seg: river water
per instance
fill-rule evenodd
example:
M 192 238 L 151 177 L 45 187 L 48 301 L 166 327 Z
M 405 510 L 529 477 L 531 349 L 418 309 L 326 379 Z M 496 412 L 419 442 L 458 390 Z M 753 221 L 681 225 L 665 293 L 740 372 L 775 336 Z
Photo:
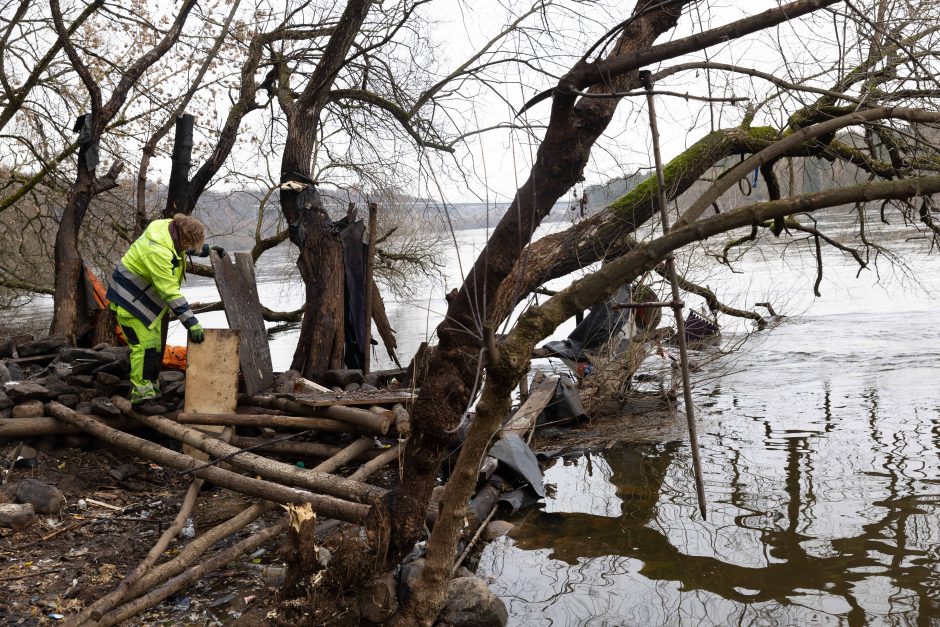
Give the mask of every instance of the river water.
M 826 246 L 822 298 L 814 298 L 815 261 L 811 243 L 792 244 L 781 259 L 782 245 L 774 241 L 753 249 L 735 263 L 735 270 L 687 270 L 726 300 L 746 305 L 769 300 L 788 317 L 772 329 L 747 336 L 747 325 L 723 319 L 726 346 L 747 339 L 733 355 L 712 361 L 695 375 L 695 392 L 709 519 L 698 516 L 687 442 L 620 446 L 599 452 L 556 459 L 546 471 L 546 481 L 556 489 L 539 506 L 516 517 L 516 532 L 486 547 L 477 570 L 509 607 L 511 625 L 940 625 L 940 389 L 936 364 L 940 354 L 940 314 L 934 304 L 940 285 L 940 263 L 924 239 L 904 239 L 914 231 L 887 230 L 881 234 L 914 272 L 913 277 L 883 258 L 877 270 L 861 272 L 847 256 Z M 485 239 L 485 230 L 459 231 L 457 252 L 449 252 L 448 279 L 418 284 L 413 299 L 387 299 L 389 316 L 398 333 L 403 364 L 430 335 L 445 309 L 443 293 L 456 285 Z M 261 301 L 273 308 L 292 309 L 303 301 L 300 283 L 284 276 L 289 260 L 267 257 L 258 270 Z M 276 335 L 271 344 L 275 369 L 288 368 L 297 331 Z M 183 290 L 192 302 L 218 298 L 210 281 L 196 278 Z M 851 229 L 852 222 L 843 216 L 819 223 L 829 232 Z M 225 326 L 223 313 L 201 315 L 204 326 Z M 37 300 L 31 315 L 47 316 L 49 303 Z M 174 328 L 170 340 L 185 341 L 181 328 Z M 391 364 L 379 349 L 377 368 Z M 573 325 L 568 323 L 553 336 L 564 337 Z

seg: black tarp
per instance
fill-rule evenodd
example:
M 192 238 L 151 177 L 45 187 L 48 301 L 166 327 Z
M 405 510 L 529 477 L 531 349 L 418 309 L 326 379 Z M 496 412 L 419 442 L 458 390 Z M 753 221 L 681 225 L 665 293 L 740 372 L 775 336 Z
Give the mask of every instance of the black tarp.
M 551 356 L 555 356 L 578 362 L 585 362 L 590 360 L 585 351 L 594 350 L 599 348 L 612 337 L 616 335 L 629 318 L 629 310 L 625 309 L 613 310 L 613 304 L 630 302 L 630 286 L 622 286 L 612 298 L 605 302 L 596 304 L 590 308 L 589 313 L 583 320 L 565 340 L 547 342 L 541 348 Z

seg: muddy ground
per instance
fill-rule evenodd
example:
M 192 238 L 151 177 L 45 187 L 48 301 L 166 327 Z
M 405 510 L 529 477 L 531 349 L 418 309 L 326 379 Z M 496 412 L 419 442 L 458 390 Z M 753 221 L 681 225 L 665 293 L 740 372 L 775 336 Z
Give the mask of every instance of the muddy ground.
M 0 602 L 0 625 L 49 625 L 64 622 L 60 616 L 71 614 L 109 592 L 129 570 L 141 560 L 176 515 L 190 480 L 179 474 L 113 450 L 57 449 L 39 454 L 35 468 L 14 468 L 3 488 L 6 494 L 21 479 L 32 478 L 60 488 L 68 502 L 57 515 L 40 515 L 29 528 L 16 532 L 6 528 L 0 529 L 0 581 L 4 582 Z M 272 608 L 276 582 L 280 570 L 277 557 L 278 545 L 267 546 L 198 582 L 167 602 L 133 620 L 134 625 L 176 625 L 255 624 Z M 189 534 L 213 526 L 247 506 L 241 498 L 221 490 L 204 490 L 192 517 L 193 527 Z M 281 514 L 274 512 L 218 544 L 220 549 L 275 521 Z M 0 445 L 0 459 L 6 469 L 17 443 Z M 172 557 L 187 539 L 179 538 L 171 543 L 165 557 Z

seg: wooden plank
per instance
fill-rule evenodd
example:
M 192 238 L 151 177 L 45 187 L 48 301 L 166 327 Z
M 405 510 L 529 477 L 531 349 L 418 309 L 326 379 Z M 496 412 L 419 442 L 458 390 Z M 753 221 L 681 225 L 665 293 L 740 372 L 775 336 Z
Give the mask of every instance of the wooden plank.
M 251 395 L 270 389 L 274 383 L 273 370 L 262 310 L 257 290 L 253 262 L 249 253 L 234 253 L 234 263 L 212 251 L 210 256 L 215 272 L 215 281 L 221 295 L 229 327 L 241 331 L 239 359 L 247 393 Z
M 417 390 L 388 391 L 384 390 L 356 393 L 350 393 L 343 395 L 317 394 L 298 394 L 294 396 L 297 403 L 310 407 L 341 406 L 366 406 L 377 405 L 382 406 L 400 404 L 405 405 L 411 403 L 417 396 Z
M 558 381 L 557 376 L 547 377 L 539 371 L 533 380 L 528 398 L 517 410 L 503 427 L 501 434 L 515 433 L 524 439 L 526 432 L 530 430 L 544 408 L 553 400 Z
M 187 350 L 187 372 L 184 401 L 184 411 L 188 413 L 223 414 L 234 414 L 237 406 L 240 331 L 233 329 L 205 329 L 205 337 L 202 343 L 189 342 Z M 205 432 L 221 433 L 226 428 L 222 425 L 192 425 Z M 183 445 L 183 453 L 204 460 L 208 457 L 199 450 Z

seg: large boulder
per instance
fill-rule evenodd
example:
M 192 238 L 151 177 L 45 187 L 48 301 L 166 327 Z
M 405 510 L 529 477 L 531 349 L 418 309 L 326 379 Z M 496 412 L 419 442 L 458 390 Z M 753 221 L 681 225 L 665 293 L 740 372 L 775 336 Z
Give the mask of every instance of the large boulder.
M 65 505 L 65 497 L 59 489 L 34 479 L 23 479 L 16 485 L 16 500 L 20 503 L 30 503 L 38 514 L 55 514 Z
M 461 577 L 450 580 L 448 586 L 444 608 L 438 618 L 437 627 L 504 627 L 508 621 L 508 611 L 505 605 L 499 597 L 493 593 L 483 581 L 476 577 Z
M 0 337 L 0 359 L 14 357 L 15 353 L 15 348 L 16 342 L 14 338 L 9 336 Z
M 35 518 L 35 512 L 32 504 L 0 504 L 0 526 L 11 528 L 16 531 L 22 530 L 30 525 Z

